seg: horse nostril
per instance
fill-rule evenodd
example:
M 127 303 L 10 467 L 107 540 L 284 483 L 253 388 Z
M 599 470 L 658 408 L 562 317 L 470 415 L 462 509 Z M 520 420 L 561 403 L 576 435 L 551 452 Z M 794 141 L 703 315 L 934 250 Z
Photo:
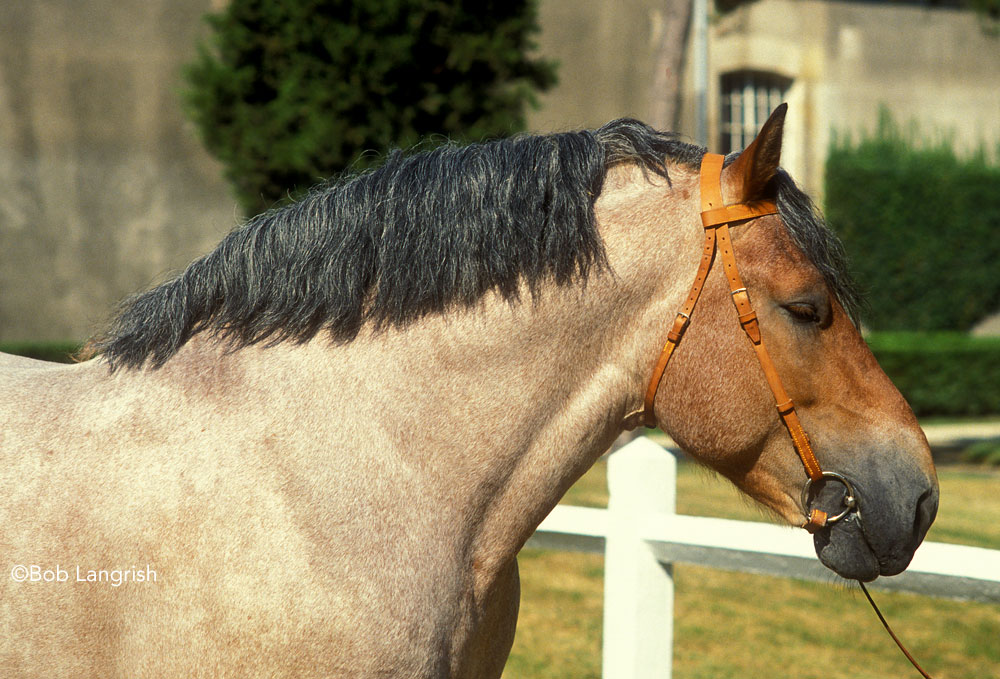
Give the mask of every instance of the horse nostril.
M 927 489 L 920 497 L 917 502 L 916 513 L 916 518 L 914 528 L 914 534 L 917 542 L 921 541 L 934 520 L 938 509 L 938 493 L 937 488 L 933 487 Z

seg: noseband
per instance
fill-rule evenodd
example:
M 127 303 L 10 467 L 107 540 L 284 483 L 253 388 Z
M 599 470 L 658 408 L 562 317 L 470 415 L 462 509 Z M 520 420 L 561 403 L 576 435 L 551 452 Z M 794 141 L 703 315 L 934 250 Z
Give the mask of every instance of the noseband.
M 857 507 L 856 495 L 849 481 L 839 473 L 823 471 L 816 458 L 790 398 L 784 388 L 762 339 L 757 316 L 738 271 L 728 226 L 778 212 L 776 204 L 769 201 L 729 205 L 724 205 L 720 182 L 725 157 L 717 154 L 705 154 L 700 171 L 701 217 L 706 236 L 700 264 L 688 297 L 675 319 L 655 368 L 644 398 L 643 421 L 647 427 L 655 428 L 654 399 L 671 355 L 683 336 L 710 270 L 717 250 L 721 253 L 721 257 L 741 326 L 751 342 L 775 399 L 777 410 L 791 437 L 793 445 L 809 477 L 802 491 L 803 508 L 808 512 L 807 501 L 812 484 L 823 479 L 835 480 L 845 485 L 844 510 L 832 517 L 822 510 L 812 509 L 802 527 L 812 532 L 841 519 Z

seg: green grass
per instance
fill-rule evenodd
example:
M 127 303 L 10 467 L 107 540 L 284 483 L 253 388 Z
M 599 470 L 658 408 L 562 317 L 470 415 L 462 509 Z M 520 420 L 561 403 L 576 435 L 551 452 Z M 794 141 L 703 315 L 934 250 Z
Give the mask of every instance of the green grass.
M 886 635 L 858 589 L 831 576 L 829 584 L 722 571 L 680 564 L 675 566 L 674 678 L 679 679 L 718 679 L 754 677 L 809 679 L 847 676 L 858 679 L 917 676 Z M 522 600 L 517 636 L 504 679 L 599 679 L 604 559 L 595 555 L 525 549 L 521 556 Z M 899 593 L 873 593 L 897 632 L 930 673 L 939 679 L 967 679 L 996 676 L 1000 661 L 1000 605 L 960 602 Z M 1000 471 L 970 467 L 939 468 L 942 498 L 938 519 L 927 536 L 931 540 L 1000 548 L 1000 525 L 981 517 L 1000 517 Z M 681 464 L 678 471 L 678 512 L 748 520 L 766 520 L 766 515 L 750 504 L 727 483 L 691 464 Z M 565 503 L 606 506 L 606 465 L 599 463 L 567 494 Z

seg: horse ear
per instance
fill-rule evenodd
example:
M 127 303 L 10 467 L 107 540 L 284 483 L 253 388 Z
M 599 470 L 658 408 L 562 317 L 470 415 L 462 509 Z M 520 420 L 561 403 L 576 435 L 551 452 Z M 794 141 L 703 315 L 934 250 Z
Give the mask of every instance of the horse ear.
M 756 137 L 744 150 L 728 169 L 737 190 L 738 203 L 745 203 L 760 199 L 766 186 L 776 173 L 779 165 L 784 121 L 788 104 L 782 103 L 773 112 L 765 123 Z

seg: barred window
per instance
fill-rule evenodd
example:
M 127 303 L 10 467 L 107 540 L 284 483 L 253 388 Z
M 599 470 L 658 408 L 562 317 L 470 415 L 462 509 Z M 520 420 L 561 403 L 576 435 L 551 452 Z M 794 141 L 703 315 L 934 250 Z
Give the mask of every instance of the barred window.
M 792 81 L 788 78 L 769 72 L 742 70 L 721 75 L 720 149 L 723 154 L 742 150 L 751 142 L 772 111 L 783 101 Z

